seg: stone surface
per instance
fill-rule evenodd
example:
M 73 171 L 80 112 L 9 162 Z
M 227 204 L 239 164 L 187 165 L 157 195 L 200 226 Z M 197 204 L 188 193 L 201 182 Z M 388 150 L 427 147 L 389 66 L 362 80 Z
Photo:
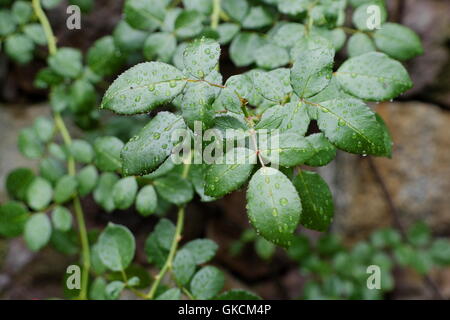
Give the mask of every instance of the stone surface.
M 410 0 L 403 1 L 400 22 L 416 31 L 422 39 L 425 50 L 424 55 L 416 58 L 407 63 L 414 84 L 414 88 L 408 92 L 406 96 L 410 96 L 419 94 L 427 96 L 434 96 L 429 92 L 434 90 L 437 97 L 433 100 L 446 105 L 450 109 L 450 98 L 446 100 L 439 97 L 444 92 L 450 91 L 450 83 L 445 68 L 449 63 L 450 49 L 448 43 L 450 36 L 450 21 L 447 16 L 450 11 L 450 1 L 434 0 Z M 446 80 L 444 89 L 442 87 L 442 76 Z
M 447 132 L 450 125 L 450 114 L 433 105 L 411 102 L 409 103 L 387 103 L 378 105 L 377 110 L 386 122 L 393 136 L 394 146 L 393 159 L 375 158 L 374 162 L 378 169 L 400 214 L 400 218 L 406 226 L 418 220 L 423 221 L 430 225 L 434 233 L 440 235 L 450 235 L 450 166 L 450 154 L 448 150 L 450 146 L 450 137 Z M 365 237 L 369 232 L 379 227 L 391 224 L 391 218 L 386 202 L 370 168 L 366 158 L 340 153 L 336 161 L 321 171 L 331 184 L 336 203 L 336 216 L 333 228 L 338 232 L 342 232 L 349 239 L 357 239 Z
M 0 189 L 0 202 L 6 200 L 7 197 L 4 183 L 8 172 L 17 167 L 26 167 L 37 168 L 37 162 L 26 158 L 20 154 L 17 145 L 18 134 L 20 130 L 28 126 L 32 125 L 33 121 L 39 116 L 44 115 L 50 115 L 50 111 L 48 105 L 41 104 L 31 107 L 27 107 L 23 105 L 4 105 L 0 106 Z

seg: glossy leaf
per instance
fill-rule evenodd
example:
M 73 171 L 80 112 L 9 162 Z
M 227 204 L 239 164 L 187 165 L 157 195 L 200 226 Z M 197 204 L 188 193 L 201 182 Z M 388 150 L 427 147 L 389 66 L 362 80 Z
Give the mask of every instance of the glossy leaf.
M 348 152 L 360 154 L 368 154 L 380 156 L 388 156 L 390 151 L 386 150 L 385 137 L 385 129 L 378 122 L 374 113 L 366 104 L 359 100 L 355 99 L 333 99 L 319 104 L 318 125 L 328 139 L 337 147 Z
M 212 266 L 204 267 L 197 272 L 192 279 L 190 284 L 191 292 L 196 299 L 203 300 L 207 300 L 212 298 L 218 294 L 223 287 L 225 279 L 223 273 L 218 269 Z
M 147 216 L 155 212 L 155 211 L 157 207 L 157 196 L 154 187 L 150 185 L 147 185 L 141 189 L 137 195 L 136 200 L 136 208 L 139 213 L 143 216 Z
M 328 84 L 331 78 L 334 59 L 334 50 L 332 45 L 327 39 L 316 37 L 307 40 L 307 41 L 299 43 L 295 48 L 294 64 L 291 70 L 291 83 L 296 94 L 300 97 L 308 98 L 316 94 L 325 88 Z
M 122 165 L 120 158 L 120 153 L 123 146 L 123 142 L 117 138 L 112 136 L 104 136 L 96 139 L 94 143 L 95 157 L 95 164 L 100 170 L 105 171 L 114 171 L 120 168 Z
M 52 222 L 55 229 L 65 232 L 69 230 L 72 226 L 72 216 L 69 210 L 64 207 L 58 206 L 57 205 L 52 212 Z
M 199 265 L 207 262 L 211 260 L 215 255 L 218 248 L 217 244 L 211 240 L 207 239 L 197 239 L 186 243 L 183 247 L 183 249 L 190 251 L 191 254 L 196 264 Z
M 202 79 L 210 73 L 218 64 L 219 59 L 221 51 L 219 43 L 210 39 L 203 38 L 197 39 L 187 45 L 183 55 L 184 61 L 184 65 L 191 76 L 196 77 L 194 78 Z
M 25 206 L 19 202 L 13 201 L 9 201 L 0 205 L 0 235 L 4 237 L 14 237 L 19 236 L 23 232 L 25 225 L 29 216 L 29 212 Z
M 330 225 L 332 220 L 334 211 L 332 195 L 327 184 L 317 173 L 303 170 L 300 170 L 297 176 L 294 178 L 293 183 L 299 194 L 302 204 L 303 209 L 300 221 L 301 224 L 309 229 L 320 231 L 326 231 Z
M 399 60 L 407 60 L 423 54 L 424 50 L 419 37 L 415 32 L 407 27 L 393 23 L 386 23 L 381 26 L 381 29 L 377 30 L 374 35 L 374 40 L 378 49 L 393 58 Z
M 28 247 L 31 251 L 38 251 L 46 245 L 50 239 L 51 234 L 52 230 L 50 221 L 47 216 L 43 213 L 36 213 L 31 216 L 26 223 L 24 231 L 24 238 L 26 243 Z
M 338 81 L 343 89 L 347 92 L 355 96 L 365 100 L 376 101 L 388 100 L 396 97 L 412 87 L 412 82 L 405 68 L 398 62 L 391 59 L 383 53 L 375 52 L 370 52 L 365 54 L 351 58 L 342 64 L 335 74 Z
M 114 271 L 118 271 L 125 270 L 131 262 L 135 253 L 135 241 L 131 232 L 124 226 L 109 223 L 100 236 L 98 242 L 101 261 L 105 266 Z
M 135 177 L 125 177 L 116 182 L 112 190 L 112 196 L 114 200 L 114 204 L 117 209 L 126 209 L 130 207 L 134 202 L 137 192 L 138 186 Z
M 186 285 L 194 274 L 196 268 L 196 264 L 194 259 L 190 251 L 185 249 L 180 249 L 177 253 L 174 259 L 173 264 L 173 271 L 176 282 L 181 286 Z
M 69 175 L 65 175 L 59 179 L 55 187 L 54 192 L 54 199 L 55 203 L 60 204 L 66 202 L 72 198 L 76 193 L 78 185 L 77 180 L 74 176 Z
M 46 208 L 50 203 L 52 199 L 53 193 L 52 187 L 50 183 L 46 180 L 40 177 L 35 177 L 28 187 L 26 195 L 27 202 L 28 206 L 34 210 L 38 211 Z
M 222 158 L 216 160 L 216 163 L 208 166 L 205 177 L 205 194 L 214 197 L 221 197 L 241 187 L 248 179 L 253 170 L 254 166 L 256 163 L 256 155 L 254 151 L 244 148 L 235 148 L 226 153 Z
M 289 246 L 292 240 L 292 235 L 296 228 L 300 219 L 302 209 L 299 196 L 295 188 L 289 179 L 281 172 L 273 168 L 267 167 L 263 167 L 256 172 L 250 181 L 247 193 L 247 210 L 250 221 L 260 235 L 272 242 L 278 245 L 285 246 Z
M 102 101 L 101 107 L 115 112 L 119 114 L 135 114 L 147 112 L 162 104 L 168 103 L 181 93 L 186 83 L 186 80 L 178 69 L 170 65 L 160 62 L 145 62 L 134 66 L 123 73 L 116 79 L 108 89 L 105 94 Z
M 141 175 L 149 173 L 155 169 L 166 160 L 171 153 L 174 145 L 176 141 L 172 141 L 172 135 L 176 130 L 185 129 L 185 124 L 181 117 L 168 112 L 160 112 L 134 137 L 129 140 L 124 147 L 121 153 L 123 164 L 122 168 L 124 175 Z

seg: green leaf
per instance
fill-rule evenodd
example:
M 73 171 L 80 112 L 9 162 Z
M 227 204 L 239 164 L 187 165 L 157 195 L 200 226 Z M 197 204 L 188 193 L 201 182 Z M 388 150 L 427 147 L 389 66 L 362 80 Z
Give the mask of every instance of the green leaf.
M 27 191 L 30 184 L 34 180 L 35 175 L 31 169 L 27 168 L 18 168 L 11 171 L 8 175 L 6 179 L 6 189 L 10 197 L 20 200 L 25 200 Z
M 314 37 L 298 44 L 293 50 L 295 50 L 294 59 L 294 64 L 291 70 L 291 83 L 294 90 L 297 95 L 302 98 L 307 98 L 312 96 L 323 90 L 327 86 L 331 79 L 335 51 L 334 53 L 333 45 L 326 39 L 319 37 Z
M 67 88 L 66 85 L 54 85 L 50 90 L 50 103 L 53 110 L 57 112 L 61 112 L 67 108 L 69 104 L 70 100 L 70 96 Z
M 27 203 L 29 207 L 36 211 L 44 209 L 48 206 L 52 199 L 53 190 L 51 184 L 46 180 L 40 177 L 35 177 L 28 187 L 26 195 Z
M 158 223 L 155 227 L 154 232 L 157 242 L 158 245 L 162 248 L 166 250 L 170 250 L 175 235 L 176 229 L 174 225 L 170 220 L 163 218 L 164 219 L 160 219 Z
M 241 32 L 235 37 L 231 43 L 229 51 L 231 59 L 236 66 L 239 67 L 247 66 L 251 64 L 255 61 L 255 50 L 257 49 L 266 43 L 266 40 L 259 36 L 258 34 L 250 32 Z
M 222 45 L 228 44 L 239 31 L 240 30 L 240 26 L 236 24 L 232 23 L 221 23 L 217 29 L 218 34 L 219 32 L 219 37 L 218 42 Z
M 66 170 L 62 162 L 57 160 L 53 158 L 45 158 L 43 159 L 42 159 L 39 165 L 39 172 L 42 177 L 50 182 L 54 184 L 62 177 L 66 174 Z
M 419 37 L 413 30 L 399 24 L 391 23 L 386 23 L 381 26 L 381 29 L 377 30 L 374 35 L 375 44 L 379 50 L 387 54 L 391 57 L 398 60 L 407 60 L 423 54 L 424 50 Z
M 33 126 L 36 132 L 36 133 L 41 141 L 46 142 L 50 141 L 53 136 L 54 130 L 54 123 L 49 118 L 43 117 L 42 116 L 35 119 Z
M 46 245 L 50 239 L 51 234 L 52 230 L 50 221 L 47 216 L 43 213 L 36 213 L 31 216 L 28 220 L 25 225 L 24 234 L 24 238 L 26 243 L 28 247 L 31 251 L 38 251 Z
M 24 1 L 15 1 L 13 5 L 11 10 L 14 17 L 18 24 L 22 25 L 28 22 L 33 14 L 33 9 L 31 5 L 31 3 Z
M 107 172 L 101 174 L 96 188 L 93 194 L 95 202 L 102 206 L 102 208 L 109 212 L 113 211 L 115 208 L 114 201 L 111 194 L 113 187 L 119 178 L 118 178 L 116 174 Z
M 32 60 L 34 47 L 35 47 L 34 43 L 31 39 L 26 36 L 22 34 L 17 34 L 10 36 L 6 39 L 5 44 L 5 52 L 13 59 L 19 63 L 23 64 L 27 63 Z
M 261 6 L 252 6 L 250 10 L 245 18 L 242 23 L 243 27 L 247 29 L 258 29 L 272 24 L 274 20 L 274 12 L 267 7 Z
M 181 296 L 181 292 L 180 289 L 176 288 L 172 288 L 168 290 L 156 297 L 156 300 L 180 300 Z
M 274 43 L 279 46 L 285 48 L 291 48 L 297 44 L 302 41 L 305 35 L 305 29 L 303 25 L 298 23 L 288 22 L 278 26 L 279 27 L 275 26 L 276 29 L 272 32 L 269 35 Z
M 437 239 L 435 240 L 434 240 L 430 248 L 430 253 L 433 259 L 437 264 L 442 265 L 449 265 L 450 263 L 450 242 L 446 239 Z
M 336 149 L 325 136 L 323 133 L 317 133 L 315 134 L 309 135 L 306 139 L 309 143 L 313 150 L 313 155 L 305 161 L 305 165 L 316 167 L 325 165 L 331 162 L 336 156 Z
M 16 21 L 9 10 L 3 9 L 4 10 L 0 10 L 0 36 L 5 36 L 14 32 L 16 28 Z
M 241 187 L 248 179 L 253 170 L 254 166 L 256 163 L 256 154 L 254 151 L 244 148 L 233 148 L 222 157 L 217 159 L 214 164 L 209 165 L 205 177 L 205 191 L 206 195 L 214 197 L 221 197 Z
M 184 61 L 184 65 L 187 70 L 189 74 L 198 79 L 202 79 L 209 74 L 216 68 L 218 64 L 221 51 L 219 43 L 211 39 L 201 38 L 202 39 L 197 39 L 187 45 L 183 55 Z
M 335 99 L 324 102 L 317 105 L 319 109 L 318 120 L 318 125 L 328 139 L 337 147 L 348 152 L 366 155 L 369 154 L 379 156 L 389 156 L 389 150 L 386 150 L 385 137 L 385 129 L 378 122 L 373 111 L 363 102 L 356 99 L 351 98 L 349 99 Z
M 415 246 L 418 247 L 427 245 L 430 241 L 431 237 L 431 233 L 429 228 L 425 223 L 421 222 L 415 224 L 408 230 L 407 235 L 409 242 Z
M 269 43 L 262 46 L 255 50 L 255 61 L 258 67 L 266 69 L 272 69 L 280 67 L 288 64 L 289 60 L 289 54 L 287 50 L 283 48 L 273 44 Z
M 95 164 L 100 170 L 105 171 L 114 171 L 120 169 L 122 165 L 120 158 L 121 151 L 124 145 L 122 141 L 115 137 L 111 136 L 104 136 L 96 139 L 94 143 L 95 157 Z
M 210 266 L 206 266 L 199 270 L 193 277 L 190 285 L 191 291 L 195 298 L 201 300 L 207 300 L 212 298 L 218 294 L 223 288 L 225 279 L 223 273 L 218 269 L 214 267 Z
M 180 249 L 177 253 L 174 259 L 173 264 L 173 271 L 175 279 L 178 285 L 183 286 L 187 284 L 195 272 L 196 264 L 194 259 L 190 251 L 185 249 Z
M 90 252 L 91 262 L 91 267 L 93 271 L 97 274 L 102 274 L 106 271 L 106 267 L 103 263 L 100 258 L 100 254 L 99 247 L 98 243 L 95 243 L 91 248 Z
M 210 0 L 183 0 L 183 5 L 185 9 L 190 10 L 195 10 L 204 14 L 207 15 L 211 14 L 212 10 L 212 1 Z
M 264 260 L 268 260 L 272 257 L 275 252 L 276 248 L 274 244 L 261 237 L 257 237 L 255 241 L 255 250 L 257 254 L 260 258 Z
M 148 262 L 151 263 L 155 264 L 157 268 L 162 268 L 165 263 L 167 259 L 168 253 L 168 251 L 162 248 L 161 247 L 158 242 L 157 237 L 155 233 L 151 233 L 147 239 L 146 240 L 144 249 L 147 257 Z
M 64 232 L 69 231 L 72 226 L 72 216 L 69 210 L 64 207 L 60 206 L 56 206 L 52 212 L 52 219 L 53 225 L 56 229 L 61 231 Z
M 94 165 L 90 165 L 83 168 L 78 172 L 77 176 L 78 192 L 81 196 L 85 196 L 91 192 L 95 187 L 97 183 L 98 178 L 98 174 L 97 170 Z
M 229 87 L 226 87 L 221 90 L 219 95 L 215 100 L 213 104 L 213 108 L 218 111 L 223 110 L 227 110 L 234 113 L 241 114 L 242 113 L 241 104 L 242 104 L 240 99 L 238 95 L 235 90 Z
M 138 188 L 138 186 L 135 177 L 125 177 L 116 182 L 112 190 L 112 195 L 116 209 L 126 209 L 130 207 L 134 202 Z
M 135 252 L 135 241 L 132 233 L 124 226 L 109 223 L 100 236 L 98 242 L 101 262 L 107 267 L 113 271 L 118 271 L 125 270 L 129 265 L 133 259 Z
M 18 139 L 18 147 L 21 153 L 25 156 L 32 159 L 38 158 L 42 156 L 44 152 L 44 147 L 37 135 L 35 128 L 25 128 L 20 131 Z
M 76 193 L 78 185 L 77 180 L 74 176 L 68 175 L 66 175 L 61 178 L 58 181 L 55 187 L 54 194 L 54 199 L 55 203 L 59 204 L 64 203 L 71 199 Z
M 127 0 L 125 3 L 124 10 L 125 18 L 131 27 L 144 30 L 151 31 L 155 30 L 161 24 L 165 14 L 165 1 L 151 0 Z
M 145 40 L 148 36 L 148 32 L 143 31 L 132 28 L 128 23 L 124 21 L 120 21 L 117 25 L 113 32 L 114 43 L 118 47 L 121 52 L 128 53 L 138 50 L 142 48 Z
M 106 299 L 105 292 L 107 284 L 105 280 L 106 279 L 100 278 L 102 277 L 98 277 L 93 280 L 93 281 L 89 289 L 89 298 L 93 300 L 104 300 Z
M 125 287 L 125 283 L 124 283 L 121 281 L 113 281 L 106 286 L 105 291 L 105 295 L 108 300 L 118 300 L 122 292 Z
M 124 147 L 121 153 L 123 174 L 126 175 L 142 175 L 150 173 L 154 170 L 169 157 L 176 142 L 171 139 L 174 132 L 185 128 L 185 123 L 181 117 L 168 112 L 159 112 L 137 135 L 129 140 Z
M 357 7 L 353 14 L 352 19 L 353 24 L 360 30 L 367 31 L 371 30 L 371 23 L 374 18 L 374 12 L 367 9 L 373 6 L 378 6 L 379 10 L 379 16 L 380 24 L 382 24 L 386 21 L 387 17 L 387 11 L 385 6 L 383 2 L 379 0 L 374 0 L 368 3 L 364 4 Z
M 258 148 L 262 157 L 267 160 L 273 165 L 277 164 L 286 167 L 291 167 L 302 164 L 313 155 L 313 151 L 309 143 L 304 137 L 292 132 L 285 132 L 281 133 L 275 132 L 269 132 L 268 134 L 260 135 Z
M 255 128 L 260 129 L 278 129 L 282 132 L 291 132 L 303 136 L 307 131 L 310 121 L 306 104 L 297 101 L 293 98 L 290 102 L 284 105 L 278 105 L 268 108 L 263 114 L 260 121 Z
M 79 50 L 67 47 L 59 48 L 55 54 L 48 57 L 48 64 L 52 69 L 56 73 L 64 77 L 75 78 L 81 73 L 83 65 L 82 64 L 82 55 Z
M 89 49 L 87 56 L 87 63 L 90 69 L 97 74 L 101 76 L 108 76 L 113 74 L 119 69 L 123 62 L 124 58 L 116 46 L 114 40 L 112 36 L 105 36 L 95 41 L 93 45 Z
M 181 93 L 186 83 L 186 80 L 181 72 L 176 68 L 170 65 L 160 62 L 146 62 L 136 65 L 120 75 L 107 90 L 102 101 L 101 107 L 115 112 L 121 114 L 135 114 L 148 112 L 160 105 L 172 101 L 175 97 Z
M 48 42 L 45 36 L 44 30 L 40 24 L 38 23 L 32 23 L 24 26 L 23 31 L 26 36 L 33 40 L 35 44 L 40 45 L 44 45 Z
M 250 181 L 247 193 L 247 210 L 250 221 L 260 235 L 272 242 L 278 245 L 285 246 L 289 246 L 292 240 L 292 235 L 296 228 L 299 222 L 302 209 L 300 199 L 294 186 L 284 174 L 277 170 L 269 167 L 263 167 L 256 172 Z
M 334 209 L 332 195 L 330 190 L 327 184 L 317 173 L 303 170 L 300 170 L 297 176 L 294 178 L 293 183 L 299 194 L 302 204 L 303 209 L 300 221 L 301 224 L 309 229 L 320 231 L 326 231 L 331 223 L 333 216 Z
M 347 39 L 345 32 L 342 29 L 338 28 L 331 30 L 330 30 L 326 28 L 321 28 L 317 27 L 313 29 L 311 33 L 313 36 L 317 36 L 322 37 L 330 41 L 332 44 L 336 52 L 340 50 L 344 45 Z
M 181 106 L 183 117 L 187 125 L 193 130 L 196 121 L 200 121 L 205 128 L 211 127 L 214 121 L 214 117 L 215 113 L 212 106 L 216 96 L 214 88 L 205 82 L 200 82 L 194 83 L 188 85 L 182 99 Z
M 342 64 L 335 74 L 339 83 L 344 90 L 349 93 L 364 100 L 375 101 L 389 100 L 394 98 L 412 87 L 412 83 L 407 71 L 399 62 L 391 59 L 383 53 L 375 52 L 371 52 L 351 58 Z
M 248 0 L 226 0 L 221 3 L 222 8 L 223 8 L 227 15 L 228 15 L 234 20 L 238 22 L 242 22 L 247 15 L 249 10 L 249 5 L 247 1 Z
M 169 175 L 162 177 L 155 180 L 154 185 L 159 196 L 169 202 L 177 205 L 181 205 L 191 201 L 193 197 L 193 190 L 192 186 L 189 181 L 177 175 Z
M 307 10 L 310 5 L 310 1 L 308 0 L 278 0 L 277 2 L 278 6 L 278 10 L 282 13 L 293 15 L 295 15 L 303 12 Z
M 290 78 L 289 69 L 284 68 L 280 68 L 269 72 L 264 72 L 258 71 L 253 74 L 253 79 L 254 87 L 258 93 L 267 99 L 279 103 L 283 103 L 292 91 L 292 88 L 290 82 Z
M 216 297 L 216 300 L 261 300 L 261 298 L 253 293 L 242 289 L 232 289 L 230 290 L 225 292 L 221 294 Z
M 29 213 L 26 207 L 21 203 L 14 201 L 9 201 L 0 205 L 0 235 L 4 237 L 15 237 L 20 235 L 23 231 L 27 220 L 29 216 Z
M 219 246 L 213 241 L 208 239 L 197 239 L 186 243 L 183 247 L 183 249 L 188 250 L 191 254 L 194 260 L 197 265 L 203 264 L 211 260 L 215 255 Z
M 203 16 L 198 12 L 194 10 L 183 10 L 178 16 L 175 21 L 175 33 L 178 37 L 183 39 L 185 38 L 189 38 L 193 37 L 197 35 L 201 32 L 203 27 L 202 22 Z
M 157 196 L 154 187 L 151 185 L 147 185 L 141 189 L 137 195 L 136 200 L 136 208 L 139 213 L 143 216 L 147 216 L 155 212 L 157 207 Z
M 76 139 L 71 142 L 70 151 L 72 155 L 77 162 L 85 163 L 89 163 L 93 161 L 94 155 L 94 151 L 92 147 L 87 141 L 83 140 Z
M 168 63 L 171 62 L 172 57 L 175 52 L 177 44 L 176 38 L 173 34 L 165 32 L 158 32 L 150 35 L 146 40 L 144 44 L 143 51 L 144 57 L 148 60 L 157 60 Z
M 80 79 L 74 82 L 70 87 L 69 92 L 69 99 L 68 103 L 70 108 L 72 112 L 77 113 L 86 113 L 92 110 L 96 104 L 97 97 L 96 93 L 95 88 L 89 81 Z
M 354 57 L 369 52 L 376 51 L 375 45 L 372 40 L 367 34 L 363 33 L 356 33 L 349 38 L 347 49 L 348 54 L 350 57 Z
M 43 7 L 46 9 L 52 9 L 59 5 L 62 1 L 63 0 L 43 0 L 42 3 Z

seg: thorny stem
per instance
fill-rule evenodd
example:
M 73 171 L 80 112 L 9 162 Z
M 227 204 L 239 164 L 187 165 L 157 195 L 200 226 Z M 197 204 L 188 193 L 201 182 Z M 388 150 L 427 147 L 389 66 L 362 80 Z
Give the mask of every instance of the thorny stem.
M 211 17 L 211 28 L 214 30 L 216 30 L 218 26 L 220 17 L 221 7 L 221 0 L 213 0 L 213 9 Z
M 50 55 L 52 55 L 56 53 L 57 52 L 56 41 L 50 24 L 41 6 L 40 0 L 32 0 L 32 5 L 36 15 L 38 18 L 44 30 L 45 35 L 47 40 L 48 48 Z
M 184 207 L 179 207 L 176 227 L 175 234 L 171 246 L 168 257 L 163 267 L 160 271 L 156 276 L 152 286 L 151 286 L 150 290 L 146 296 L 147 299 L 154 299 L 156 291 L 162 279 L 168 270 L 172 268 L 173 259 L 177 250 L 178 244 L 181 239 L 181 233 L 183 229 L 184 219 Z
M 90 252 L 89 243 L 83 210 L 78 195 L 75 195 L 73 201 L 73 205 L 77 222 L 82 250 L 82 267 L 83 267 L 81 283 L 81 288 L 79 298 L 81 300 L 87 299 L 87 293 L 89 276 L 90 262 Z M 57 50 L 56 41 L 52 28 L 41 6 L 40 0 L 32 0 L 32 4 L 34 11 L 42 26 L 47 40 L 49 54 L 52 55 L 56 54 Z M 53 115 L 54 121 L 57 128 L 60 133 L 67 148 L 70 148 L 72 141 L 70 134 L 59 112 L 54 112 Z M 69 153 L 67 157 L 67 166 L 69 175 L 74 176 L 76 175 L 75 161 L 72 155 Z

